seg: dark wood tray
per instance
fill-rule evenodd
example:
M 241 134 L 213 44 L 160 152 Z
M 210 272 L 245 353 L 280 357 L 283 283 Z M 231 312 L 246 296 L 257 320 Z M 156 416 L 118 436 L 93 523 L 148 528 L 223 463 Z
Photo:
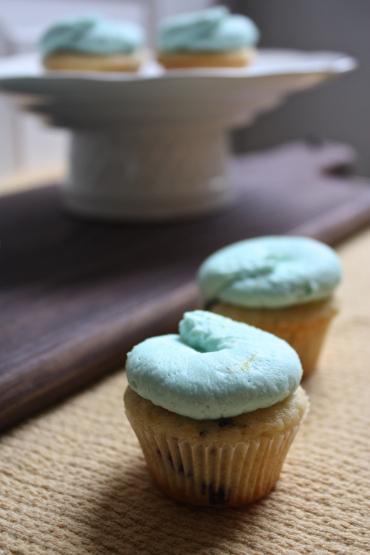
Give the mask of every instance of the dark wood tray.
M 352 151 L 346 147 L 331 145 L 317 147 L 297 144 L 256 155 L 236 159 L 232 162 L 231 175 L 237 189 L 238 199 L 234 206 L 203 218 L 178 223 L 148 224 L 102 224 L 74 219 L 63 212 L 57 186 L 51 186 L 0 198 L 1 277 L 0 283 L 0 429 L 5 428 L 124 364 L 125 354 L 130 345 L 146 336 L 173 329 L 183 310 L 197 305 L 197 293 L 194 279 L 197 268 L 202 259 L 216 249 L 230 242 L 258 234 L 295 232 L 315 236 L 331 243 L 338 241 L 370 220 L 370 183 L 355 177 L 345 177 L 353 160 Z

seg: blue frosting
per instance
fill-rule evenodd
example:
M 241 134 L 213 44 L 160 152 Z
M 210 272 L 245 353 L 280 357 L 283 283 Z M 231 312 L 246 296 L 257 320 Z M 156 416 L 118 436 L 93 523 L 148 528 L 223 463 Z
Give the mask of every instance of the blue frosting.
M 158 40 L 158 47 L 161 52 L 223 52 L 252 47 L 258 42 L 259 32 L 253 21 L 244 16 L 231 14 L 225 7 L 217 7 L 188 14 L 175 16 L 166 20 L 160 29 Z
M 155 404 L 175 413 L 197 419 L 212 419 L 235 416 L 261 408 L 271 406 L 282 400 L 295 391 L 301 380 L 302 370 L 298 355 L 286 342 L 268 333 L 245 324 L 208 312 L 199 310 L 186 313 L 179 325 L 179 333 L 150 338 L 135 346 L 128 355 L 126 367 L 129 385 L 136 393 Z
M 132 23 L 123 23 L 112 21 L 102 19 L 96 16 L 91 16 L 61 21 L 55 24 L 48 29 L 41 38 L 40 43 L 40 49 L 43 56 L 47 56 L 59 52 L 73 52 L 94 55 L 127 54 L 131 53 L 143 45 L 144 39 L 142 30 L 136 25 Z
M 288 236 L 268 236 L 242 241 L 223 248 L 212 255 L 201 265 L 199 272 L 199 285 L 205 303 L 220 301 L 237 306 L 260 308 L 278 308 L 325 299 L 329 297 L 341 279 L 341 266 L 338 256 L 331 248 L 318 241 L 309 238 Z

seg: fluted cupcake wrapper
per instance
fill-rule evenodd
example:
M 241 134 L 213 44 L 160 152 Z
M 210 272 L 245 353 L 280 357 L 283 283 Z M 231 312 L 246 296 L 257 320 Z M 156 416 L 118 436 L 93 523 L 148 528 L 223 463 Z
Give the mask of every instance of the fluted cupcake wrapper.
M 251 309 L 224 304 L 217 304 L 211 309 L 216 313 L 254 326 L 273 334 L 287 341 L 297 352 L 301 361 L 305 377 L 309 376 L 316 368 L 326 335 L 331 322 L 338 312 L 337 301 L 330 299 L 329 301 L 296 306 L 285 309 Z
M 330 316 L 314 324 L 310 327 L 297 325 L 289 329 L 283 330 L 279 327 L 266 330 L 280 337 L 289 343 L 295 349 L 299 356 L 301 361 L 305 377 L 309 376 L 316 368 L 322 348 L 332 317 Z M 263 324 L 257 326 L 263 328 Z
M 197 505 L 236 506 L 252 502 L 266 495 L 274 486 L 279 477 L 284 460 L 297 431 L 298 425 L 269 437 L 261 437 L 236 443 L 206 443 L 200 442 L 194 443 L 187 440 L 170 437 L 163 434 L 157 435 L 149 428 L 135 429 L 134 422 L 131 422 L 141 445 L 150 472 L 160 488 L 167 494 L 175 499 Z

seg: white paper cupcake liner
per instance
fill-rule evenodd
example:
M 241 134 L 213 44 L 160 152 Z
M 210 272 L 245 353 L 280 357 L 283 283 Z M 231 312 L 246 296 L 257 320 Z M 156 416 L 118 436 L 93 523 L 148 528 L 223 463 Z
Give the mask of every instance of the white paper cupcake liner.
M 279 477 L 284 460 L 298 428 L 298 425 L 282 432 L 276 433 L 271 437 L 262 437 L 228 445 L 227 440 L 222 443 L 192 443 L 186 440 L 156 434 L 150 429 L 135 430 L 143 451 L 150 473 L 161 489 L 175 499 L 199 505 L 234 506 L 250 503 L 266 495 L 274 486 Z

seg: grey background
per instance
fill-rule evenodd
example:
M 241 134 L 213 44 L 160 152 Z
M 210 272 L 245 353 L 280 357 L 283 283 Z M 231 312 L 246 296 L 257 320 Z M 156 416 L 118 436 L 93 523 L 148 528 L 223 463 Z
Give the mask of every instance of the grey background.
M 358 152 L 358 172 L 364 175 L 370 175 L 369 137 L 370 133 L 370 0 L 240 0 L 229 2 L 229 6 L 235 11 L 247 14 L 255 21 L 262 31 L 260 46 L 271 47 L 283 47 L 310 50 L 331 50 L 349 53 L 357 58 L 360 65 L 356 71 L 310 91 L 292 96 L 287 104 L 273 113 L 262 116 L 253 126 L 235 134 L 235 146 L 237 151 L 243 151 L 263 148 L 294 139 L 308 137 L 331 139 L 352 144 Z

